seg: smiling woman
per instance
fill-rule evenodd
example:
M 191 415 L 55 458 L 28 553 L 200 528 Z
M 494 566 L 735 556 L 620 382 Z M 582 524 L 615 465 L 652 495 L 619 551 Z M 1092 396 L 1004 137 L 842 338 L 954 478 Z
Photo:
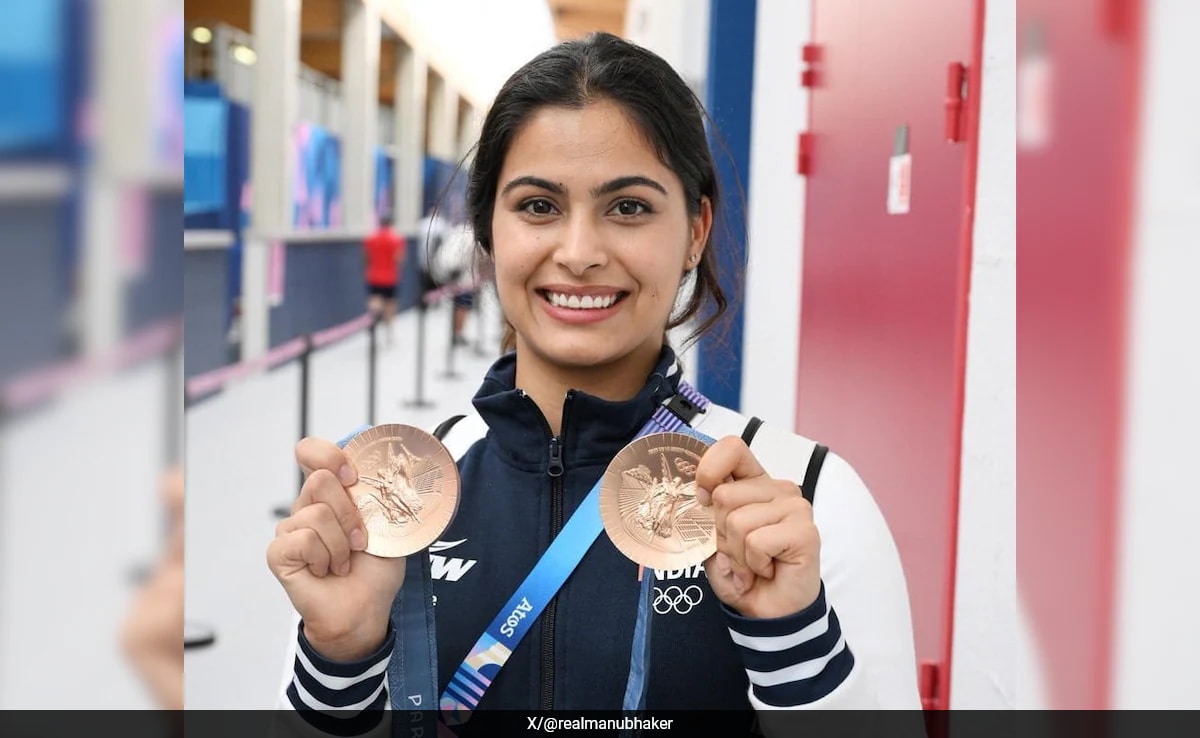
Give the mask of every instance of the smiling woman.
M 345 501 L 356 474 L 347 455 L 330 442 L 307 438 L 296 448 L 300 464 L 313 472 L 268 553 L 269 564 L 303 618 L 296 640 L 295 676 L 282 705 L 302 710 L 344 707 L 363 729 L 380 723 L 361 711 L 414 699 L 415 668 L 432 638 L 417 637 L 392 607 L 436 597 L 435 687 L 447 720 L 461 724 L 474 709 L 919 709 L 906 584 L 890 532 L 868 490 L 847 462 L 814 442 L 711 403 L 684 382 L 665 331 L 701 314 L 700 333 L 718 321 L 727 302 L 718 284 L 711 234 L 720 199 L 701 104 L 664 60 L 615 36 L 600 34 L 552 48 L 518 70 L 501 89 L 484 123 L 469 178 L 466 208 L 476 247 L 492 273 L 510 333 L 508 352 L 487 372 L 466 419 L 436 431 L 455 458 L 462 486 L 458 514 L 442 536 L 473 562 L 469 575 L 430 582 L 420 566 L 376 559 L 363 550 L 360 521 Z M 628 509 L 654 512 L 649 538 L 631 547 L 675 545 L 683 559 L 699 550 L 687 582 L 665 584 L 650 564 L 642 570 L 601 533 L 600 478 L 632 441 L 654 437 L 653 458 L 615 475 Z M 664 439 L 680 432 L 700 445 L 691 462 Z

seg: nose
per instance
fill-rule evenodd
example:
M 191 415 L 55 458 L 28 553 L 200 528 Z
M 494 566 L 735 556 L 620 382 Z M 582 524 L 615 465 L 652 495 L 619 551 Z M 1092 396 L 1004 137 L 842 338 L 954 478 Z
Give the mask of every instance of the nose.
M 554 254 L 555 263 L 571 272 L 572 276 L 581 277 L 590 269 L 604 266 L 609 259 L 602 235 L 596 225 L 589 218 L 579 217 L 570 221 Z

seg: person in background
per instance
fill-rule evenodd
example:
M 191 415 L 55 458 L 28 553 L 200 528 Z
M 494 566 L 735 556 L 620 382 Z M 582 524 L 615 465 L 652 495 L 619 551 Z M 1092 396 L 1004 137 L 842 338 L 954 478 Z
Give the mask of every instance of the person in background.
M 364 242 L 365 262 L 365 278 L 368 295 L 367 310 L 382 321 L 385 327 L 386 343 L 390 346 L 393 339 L 393 321 L 397 308 L 397 286 L 399 279 L 400 266 L 405 254 L 405 243 L 403 238 L 392 229 L 392 218 L 386 215 L 381 217 L 379 227 Z

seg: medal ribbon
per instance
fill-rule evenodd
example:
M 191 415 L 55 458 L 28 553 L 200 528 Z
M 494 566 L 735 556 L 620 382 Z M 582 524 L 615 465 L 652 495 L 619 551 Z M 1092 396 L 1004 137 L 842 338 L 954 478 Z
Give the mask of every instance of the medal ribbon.
M 453 675 L 439 703 L 443 719 L 448 726 L 464 725 L 517 646 L 604 529 L 600 514 L 599 498 L 602 479 L 598 481 L 553 541 L 530 573 L 500 610 Z M 649 647 L 648 608 L 644 607 L 653 573 L 647 569 L 643 574 L 642 592 L 624 708 L 628 710 L 640 710 L 644 705 L 646 663 Z M 693 430 L 668 408 L 665 402 L 655 409 L 652 417 L 638 433 L 637 438 L 657 432 L 677 432 L 693 436 L 710 444 L 713 440 Z M 708 405 L 707 399 L 685 382 L 680 381 L 678 393 L 702 410 Z

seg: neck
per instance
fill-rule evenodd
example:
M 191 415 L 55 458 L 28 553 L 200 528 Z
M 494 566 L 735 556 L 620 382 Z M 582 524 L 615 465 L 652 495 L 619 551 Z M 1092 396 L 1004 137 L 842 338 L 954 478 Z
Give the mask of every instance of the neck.
M 548 422 L 553 434 L 557 436 L 561 433 L 563 403 L 568 390 L 575 389 L 605 400 L 620 401 L 632 399 L 641 389 L 657 363 L 662 345 L 645 347 L 611 364 L 588 366 L 566 366 L 553 364 L 526 347 L 518 336 L 517 343 L 516 385 L 534 400 Z

